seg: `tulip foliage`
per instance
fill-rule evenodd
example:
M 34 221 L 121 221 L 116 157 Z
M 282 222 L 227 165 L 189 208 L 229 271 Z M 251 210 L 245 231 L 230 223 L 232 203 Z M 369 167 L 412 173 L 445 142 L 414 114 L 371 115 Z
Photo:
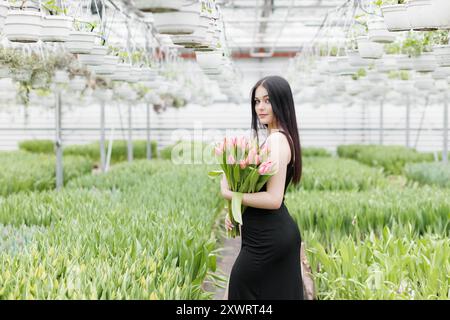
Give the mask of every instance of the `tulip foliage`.
M 246 208 L 242 203 L 243 193 L 254 193 L 260 191 L 272 175 L 276 174 L 275 164 L 270 158 L 270 147 L 267 143 L 260 147 L 255 138 L 249 139 L 246 137 L 235 137 L 229 138 L 225 137 L 223 141 L 217 144 L 214 149 L 216 159 L 222 170 L 218 170 L 209 172 L 210 177 L 225 175 L 229 187 L 233 194 L 232 199 L 228 201 L 228 212 L 230 220 L 234 226 L 233 230 L 228 232 L 228 236 L 233 238 L 240 235 L 239 225 L 242 225 L 242 214 Z

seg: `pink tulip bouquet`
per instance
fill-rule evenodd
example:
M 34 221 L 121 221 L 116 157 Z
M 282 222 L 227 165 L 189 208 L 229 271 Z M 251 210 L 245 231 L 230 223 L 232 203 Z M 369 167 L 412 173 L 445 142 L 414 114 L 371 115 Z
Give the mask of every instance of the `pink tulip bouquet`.
M 261 149 L 257 143 L 256 139 L 248 139 L 245 137 L 237 137 L 229 138 L 225 137 L 223 141 L 217 144 L 214 149 L 215 156 L 222 170 L 218 170 L 209 172 L 209 177 L 216 177 L 225 174 L 230 189 L 233 193 L 232 200 L 228 200 L 228 212 L 230 220 L 233 224 L 234 228 L 228 232 L 228 236 L 233 238 L 240 235 L 239 225 L 242 225 L 242 213 L 247 208 L 242 203 L 243 193 L 254 193 L 259 191 L 269 179 L 273 175 L 276 173 L 275 168 L 275 164 L 269 159 L 270 149 L 266 143 Z

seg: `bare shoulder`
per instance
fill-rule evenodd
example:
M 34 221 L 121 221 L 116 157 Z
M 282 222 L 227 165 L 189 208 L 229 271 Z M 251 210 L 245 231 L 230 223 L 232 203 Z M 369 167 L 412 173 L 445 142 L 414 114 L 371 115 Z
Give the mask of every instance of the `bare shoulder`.
M 286 164 L 290 161 L 291 153 L 290 145 L 288 139 L 285 134 L 284 134 L 280 132 L 277 132 L 270 134 L 268 138 L 267 137 L 268 144 L 270 148 L 272 157 L 279 159 L 281 161 L 285 162 Z

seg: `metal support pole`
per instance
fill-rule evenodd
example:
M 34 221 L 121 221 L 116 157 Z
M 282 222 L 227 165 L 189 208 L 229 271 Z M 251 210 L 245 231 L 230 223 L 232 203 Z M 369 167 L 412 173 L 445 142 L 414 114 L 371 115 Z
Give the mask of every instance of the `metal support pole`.
M 147 158 L 149 161 L 152 157 L 152 149 L 150 137 L 150 104 L 148 103 L 146 104 L 147 120 L 146 132 L 147 134 Z
M 443 162 L 444 164 L 448 164 L 448 95 L 446 92 L 444 95 L 445 102 L 444 100 L 444 120 L 443 139 Z
M 410 97 L 411 96 L 407 95 L 407 99 L 406 114 L 406 147 L 409 148 L 410 146 Z
M 128 148 L 128 153 L 127 151 L 128 158 L 128 162 L 134 161 L 133 160 L 133 152 L 132 133 L 132 107 L 130 102 L 128 105 L 128 144 L 127 142 Z
M 383 145 L 384 133 L 384 102 L 383 98 L 380 102 L 380 127 L 379 144 L 382 145 Z
M 61 93 L 58 88 L 55 93 L 55 100 L 56 104 L 55 108 L 56 132 L 55 140 L 56 162 L 56 189 L 59 190 L 63 187 L 63 151 L 62 147 L 61 128 L 61 122 L 62 124 L 61 117 Z
M 100 135 L 100 151 L 101 167 L 101 171 L 105 173 L 106 164 L 105 143 L 105 101 L 102 100 L 100 104 L 101 109 L 100 118 L 100 128 L 101 126 Z

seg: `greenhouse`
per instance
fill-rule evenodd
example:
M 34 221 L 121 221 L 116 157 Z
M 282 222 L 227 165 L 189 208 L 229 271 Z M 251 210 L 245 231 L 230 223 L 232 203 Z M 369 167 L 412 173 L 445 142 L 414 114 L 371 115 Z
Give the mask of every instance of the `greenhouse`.
M 15 300 L 448 300 L 450 296 L 450 210 L 449 117 L 450 87 L 450 0 L 0 0 L 0 300 Z

